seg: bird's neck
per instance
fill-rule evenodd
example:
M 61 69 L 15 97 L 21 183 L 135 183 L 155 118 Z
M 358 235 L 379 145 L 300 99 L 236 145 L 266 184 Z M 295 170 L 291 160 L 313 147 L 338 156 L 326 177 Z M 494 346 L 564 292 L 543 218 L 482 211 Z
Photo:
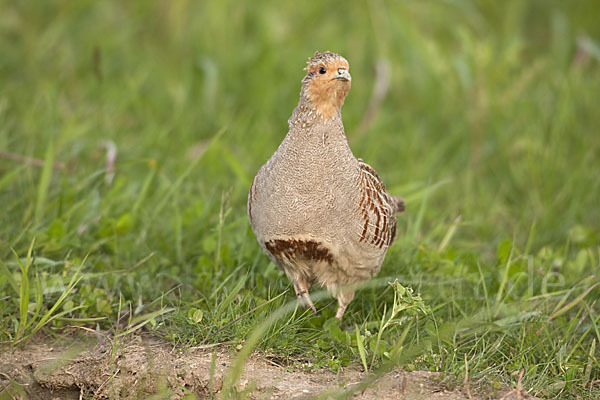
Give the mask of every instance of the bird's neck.
M 308 129 L 316 124 L 324 124 L 333 123 L 333 125 L 340 125 L 343 132 L 343 126 L 341 116 L 341 107 L 335 107 L 331 109 L 323 110 L 323 108 L 315 106 L 308 96 L 307 92 L 304 87 L 300 94 L 300 98 L 298 104 L 288 121 L 290 131 L 295 130 L 301 130 Z

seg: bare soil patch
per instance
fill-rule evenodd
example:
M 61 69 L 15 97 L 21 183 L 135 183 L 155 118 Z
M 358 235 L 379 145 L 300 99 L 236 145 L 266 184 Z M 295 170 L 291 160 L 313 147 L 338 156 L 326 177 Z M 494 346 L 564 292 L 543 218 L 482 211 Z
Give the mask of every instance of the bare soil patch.
M 179 399 L 191 393 L 200 398 L 219 397 L 225 376 L 235 356 L 221 348 L 206 349 L 192 348 L 177 349 L 167 342 L 151 337 L 138 337 L 109 342 L 99 343 L 94 336 L 84 340 L 52 343 L 48 340 L 33 340 L 21 347 L 0 349 L 0 398 L 65 399 L 139 399 L 160 393 L 160 398 Z M 247 362 L 237 390 L 245 391 L 250 399 L 296 399 L 311 398 L 318 395 L 352 389 L 366 377 L 359 368 L 345 368 L 340 374 L 325 370 L 310 372 L 283 367 L 272 362 L 264 355 L 256 353 Z M 453 400 L 480 399 L 534 399 L 525 393 L 508 389 L 492 394 L 469 394 L 464 390 L 448 390 L 440 383 L 439 374 L 428 372 L 407 372 L 397 369 L 378 378 L 368 389 L 351 394 L 351 398 L 368 399 Z

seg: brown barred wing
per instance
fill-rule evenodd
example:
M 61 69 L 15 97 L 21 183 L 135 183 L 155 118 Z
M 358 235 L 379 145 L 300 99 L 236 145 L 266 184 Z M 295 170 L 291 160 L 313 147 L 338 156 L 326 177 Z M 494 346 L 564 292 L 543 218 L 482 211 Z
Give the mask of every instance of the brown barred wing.
M 375 247 L 381 248 L 390 246 L 396 234 L 396 227 L 397 221 L 396 214 L 399 208 L 395 199 L 390 196 L 386 190 L 385 186 L 373 168 L 360 159 L 358 159 L 361 174 L 360 183 L 361 199 L 358 207 L 362 217 L 362 232 L 359 241 L 370 244 Z

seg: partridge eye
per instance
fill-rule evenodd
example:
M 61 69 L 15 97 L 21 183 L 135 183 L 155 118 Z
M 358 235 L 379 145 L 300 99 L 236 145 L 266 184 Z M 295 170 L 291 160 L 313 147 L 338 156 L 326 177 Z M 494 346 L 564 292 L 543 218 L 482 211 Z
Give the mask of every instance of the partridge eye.
M 320 67 L 319 69 L 319 73 L 321 74 L 325 74 L 326 73 L 326 69 L 324 67 Z

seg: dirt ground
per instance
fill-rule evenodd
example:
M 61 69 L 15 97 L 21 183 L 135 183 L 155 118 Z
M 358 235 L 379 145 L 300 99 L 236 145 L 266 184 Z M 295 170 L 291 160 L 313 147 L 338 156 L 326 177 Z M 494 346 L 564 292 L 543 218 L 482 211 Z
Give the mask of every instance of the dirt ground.
M 224 378 L 235 356 L 220 348 L 204 349 L 194 348 L 176 349 L 170 344 L 151 337 L 138 337 L 109 342 L 91 337 L 86 341 L 54 343 L 46 339 L 32 340 L 24 346 L 0 348 L 0 399 L 143 399 L 159 393 L 157 398 L 179 399 L 190 393 L 201 399 L 220 396 Z M 358 368 L 346 368 L 340 373 L 325 371 L 306 372 L 280 366 L 258 353 L 250 357 L 237 387 L 237 391 L 252 399 L 305 399 L 320 395 L 325 399 L 334 398 L 326 393 L 355 390 L 366 375 Z M 466 387 L 449 392 L 439 381 L 439 375 L 428 372 L 404 372 L 398 369 L 384 375 L 367 389 L 343 396 L 341 398 L 373 399 L 448 400 L 483 399 L 535 399 L 522 391 L 508 389 L 492 394 L 467 393 Z

